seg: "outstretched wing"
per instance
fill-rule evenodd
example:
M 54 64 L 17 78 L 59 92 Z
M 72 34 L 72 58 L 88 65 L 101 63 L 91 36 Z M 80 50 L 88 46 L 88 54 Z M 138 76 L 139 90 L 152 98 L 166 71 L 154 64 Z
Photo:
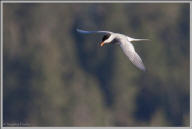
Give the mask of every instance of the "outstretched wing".
M 99 33 L 107 34 L 111 34 L 113 32 L 107 31 L 87 31 L 79 29 L 75 29 L 77 30 L 77 32 L 85 34 Z
M 124 41 L 120 44 L 120 48 L 121 47 L 123 51 L 129 59 L 135 66 L 144 71 L 145 71 L 145 67 L 141 59 L 137 53 L 136 52 L 133 45 L 128 41 L 126 41 L 128 40 Z

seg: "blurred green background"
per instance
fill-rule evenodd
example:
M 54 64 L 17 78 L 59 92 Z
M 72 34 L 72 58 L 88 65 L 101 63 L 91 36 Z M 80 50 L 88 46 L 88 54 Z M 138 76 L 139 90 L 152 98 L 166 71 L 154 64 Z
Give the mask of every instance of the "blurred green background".
M 190 95 L 189 86 L 189 4 L 187 3 L 152 3 L 124 3 L 120 4 L 114 3 L 109 4 L 79 3 L 47 4 L 25 3 L 5 3 L 3 6 L 3 34 L 4 38 L 3 43 L 3 121 L 5 126 L 11 126 L 5 123 L 23 123 L 29 126 L 189 126 L 189 101 Z M 102 35 L 93 34 L 91 35 L 84 35 L 76 32 L 76 28 L 88 30 L 107 30 L 124 34 L 134 38 L 147 38 L 152 41 L 134 43 L 135 49 L 141 57 L 146 67 L 146 72 L 141 71 L 133 65 L 121 50 L 118 45 L 107 45 L 103 47 L 99 47 L 99 43 L 102 39 Z

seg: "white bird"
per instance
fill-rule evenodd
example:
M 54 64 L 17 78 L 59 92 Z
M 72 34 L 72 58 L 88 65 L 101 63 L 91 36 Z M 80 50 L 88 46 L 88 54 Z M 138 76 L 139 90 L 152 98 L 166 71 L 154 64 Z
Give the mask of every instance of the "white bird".
M 112 32 L 108 31 L 88 31 L 77 29 L 77 33 L 78 32 L 85 34 L 100 33 L 104 34 L 103 38 L 102 39 L 102 43 L 101 41 L 100 46 L 104 46 L 102 45 L 111 43 L 115 44 L 119 44 L 125 54 L 129 59 L 132 63 L 140 69 L 144 71 L 145 71 L 145 67 L 141 59 L 137 53 L 136 52 L 132 43 L 130 42 L 134 41 L 138 41 L 149 40 L 147 39 L 138 39 L 132 38 L 122 34 Z

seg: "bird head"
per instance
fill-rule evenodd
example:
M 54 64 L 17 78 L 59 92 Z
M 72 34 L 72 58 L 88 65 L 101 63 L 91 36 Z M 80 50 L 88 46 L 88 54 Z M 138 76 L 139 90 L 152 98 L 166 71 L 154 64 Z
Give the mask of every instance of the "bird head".
M 105 45 L 103 44 L 111 43 L 113 39 L 111 35 L 109 34 L 107 34 L 103 36 L 102 41 L 100 44 L 101 47 Z

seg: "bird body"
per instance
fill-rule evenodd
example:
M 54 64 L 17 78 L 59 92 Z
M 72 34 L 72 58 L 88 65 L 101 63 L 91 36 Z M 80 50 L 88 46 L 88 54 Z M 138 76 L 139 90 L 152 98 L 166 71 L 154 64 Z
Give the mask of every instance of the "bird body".
M 145 67 L 141 59 L 137 53 L 136 52 L 132 43 L 130 42 L 134 41 L 138 41 L 149 40 L 147 39 L 138 39 L 132 38 L 122 34 L 110 32 L 111 31 L 88 31 L 77 29 L 78 32 L 85 34 L 99 33 L 104 34 L 102 41 L 100 45 L 101 46 L 103 46 L 105 44 L 114 43 L 119 44 L 121 48 L 125 54 L 134 65 L 140 69 L 144 71 L 145 71 Z

